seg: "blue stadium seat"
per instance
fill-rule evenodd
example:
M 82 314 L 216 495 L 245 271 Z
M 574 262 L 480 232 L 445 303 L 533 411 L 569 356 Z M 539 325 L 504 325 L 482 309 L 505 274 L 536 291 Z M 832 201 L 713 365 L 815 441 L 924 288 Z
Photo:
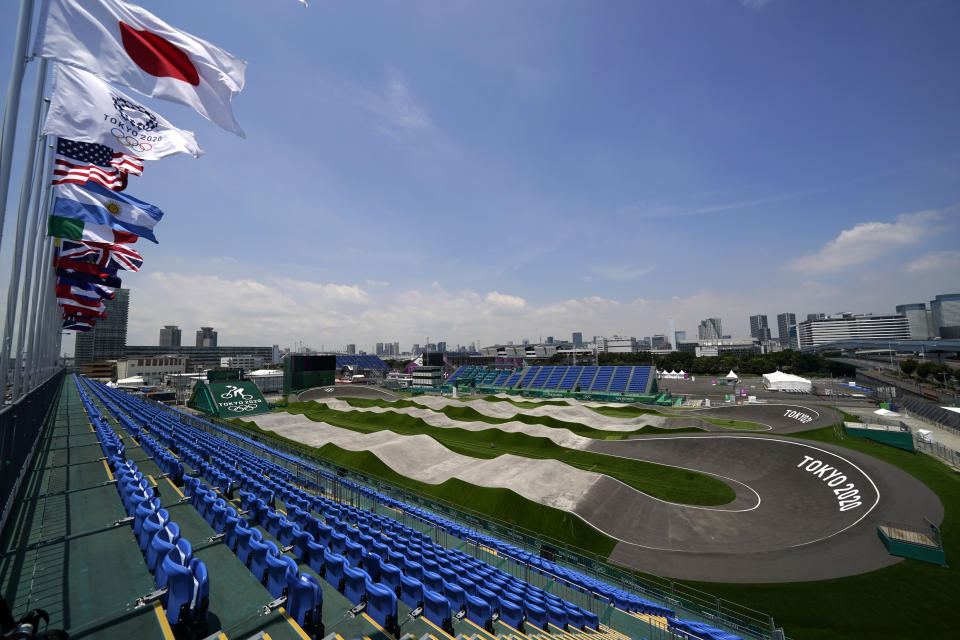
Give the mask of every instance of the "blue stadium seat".
M 262 540 L 250 539 L 250 552 L 249 567 L 255 578 L 262 583 L 266 580 L 267 563 L 266 559 L 268 555 L 275 557 L 280 556 L 279 551 L 274 542 L 269 540 Z
M 546 611 L 541 607 L 529 602 L 526 602 L 524 607 L 526 622 L 540 630 L 546 630 L 547 618 Z
M 401 588 L 400 599 L 412 609 L 420 605 L 423 600 L 423 589 L 422 584 L 418 579 L 402 575 L 400 579 Z
M 266 578 L 265 585 L 269 593 L 275 598 L 279 598 L 283 593 L 287 586 L 289 576 L 298 576 L 298 566 L 296 561 L 290 557 L 285 555 L 279 556 L 273 556 L 268 553 L 265 557 L 266 567 Z
M 522 632 L 523 620 L 523 610 L 520 604 L 515 600 L 508 598 L 500 598 L 499 602 L 500 618 L 504 623 Z
M 239 523 L 235 530 L 236 541 L 235 552 L 237 556 L 243 564 L 249 566 L 251 550 L 251 543 L 255 540 L 262 540 L 262 535 L 259 530 L 245 526 L 243 523 Z
M 171 550 L 167 552 L 158 564 L 155 574 L 155 582 L 158 588 L 161 589 L 167 586 L 168 575 L 174 564 L 178 565 L 188 570 L 190 562 L 192 559 L 192 548 L 190 544 L 186 539 L 180 538 Z
M 146 548 L 146 560 L 147 566 L 151 573 L 154 573 L 160 560 L 167 552 L 173 548 L 179 538 L 179 528 L 177 524 L 171 521 L 166 523 L 164 527 L 156 532 L 152 537 Z
M 444 629 L 450 627 L 451 613 L 451 607 L 448 599 L 439 592 L 428 589 L 423 589 L 423 596 L 424 608 L 423 615 L 429 620 Z
M 324 562 L 324 567 L 323 578 L 329 583 L 342 593 L 343 589 L 344 569 L 346 566 L 346 559 L 341 555 L 324 550 L 323 554 Z
M 344 579 L 344 589 L 343 594 L 352 604 L 356 604 L 360 602 L 366 594 L 366 583 L 370 581 L 370 577 L 366 571 L 362 569 L 346 566 L 343 571 Z
M 370 617 L 384 628 L 389 630 L 397 624 L 397 598 L 392 589 L 383 584 L 370 582 L 366 585 L 367 597 L 367 607 L 366 612 Z
M 176 565 L 171 565 L 167 580 L 168 591 L 165 597 L 166 601 L 165 614 L 168 622 L 172 625 L 181 625 L 187 622 L 195 623 L 205 618 L 209 602 L 209 580 L 205 564 L 195 557 L 191 562 L 189 568 Z
M 288 574 L 287 593 L 288 593 L 287 608 L 288 613 L 303 630 L 311 630 L 316 626 L 321 624 L 322 618 L 322 589 L 318 581 L 311 574 Z M 315 637 L 323 634 L 316 633 Z

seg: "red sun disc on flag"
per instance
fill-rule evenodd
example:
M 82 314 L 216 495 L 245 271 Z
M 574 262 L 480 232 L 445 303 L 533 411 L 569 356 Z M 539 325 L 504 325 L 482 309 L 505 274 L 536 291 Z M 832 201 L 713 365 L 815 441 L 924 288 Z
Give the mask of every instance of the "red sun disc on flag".
M 132 60 L 148 74 L 158 77 L 169 77 L 183 81 L 195 86 L 199 85 L 199 73 L 185 52 L 163 37 L 145 30 L 139 31 L 121 21 L 119 25 L 124 48 Z

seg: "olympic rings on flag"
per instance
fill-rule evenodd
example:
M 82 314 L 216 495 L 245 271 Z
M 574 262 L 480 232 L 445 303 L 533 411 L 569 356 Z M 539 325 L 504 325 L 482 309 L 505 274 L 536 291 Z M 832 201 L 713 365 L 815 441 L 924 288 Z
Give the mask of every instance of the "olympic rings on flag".
M 151 143 L 138 141 L 135 137 L 126 135 L 123 131 L 118 128 L 113 128 L 110 133 L 115 136 L 117 140 L 121 145 L 129 147 L 133 150 L 144 152 L 153 148 Z

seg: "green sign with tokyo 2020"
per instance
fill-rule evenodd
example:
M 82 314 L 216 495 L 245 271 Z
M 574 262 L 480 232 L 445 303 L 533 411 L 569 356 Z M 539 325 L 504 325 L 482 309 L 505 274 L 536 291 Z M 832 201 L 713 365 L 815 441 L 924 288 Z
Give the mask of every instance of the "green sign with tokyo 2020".
M 269 412 L 270 408 L 260 391 L 252 381 L 234 381 L 223 383 L 209 383 L 209 391 L 217 407 L 219 416 L 226 418 L 231 417 L 240 417 Z

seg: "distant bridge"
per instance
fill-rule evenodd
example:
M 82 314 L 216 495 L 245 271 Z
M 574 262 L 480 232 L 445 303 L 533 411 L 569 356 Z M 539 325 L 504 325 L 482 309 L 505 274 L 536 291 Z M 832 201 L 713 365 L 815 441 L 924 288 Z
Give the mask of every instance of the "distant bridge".
M 847 352 L 855 352 L 873 351 L 921 354 L 941 363 L 948 354 L 960 354 L 960 340 L 955 339 L 937 340 L 882 340 L 860 339 L 847 339 L 801 347 L 801 352 L 821 352 L 833 350 L 839 350 Z

